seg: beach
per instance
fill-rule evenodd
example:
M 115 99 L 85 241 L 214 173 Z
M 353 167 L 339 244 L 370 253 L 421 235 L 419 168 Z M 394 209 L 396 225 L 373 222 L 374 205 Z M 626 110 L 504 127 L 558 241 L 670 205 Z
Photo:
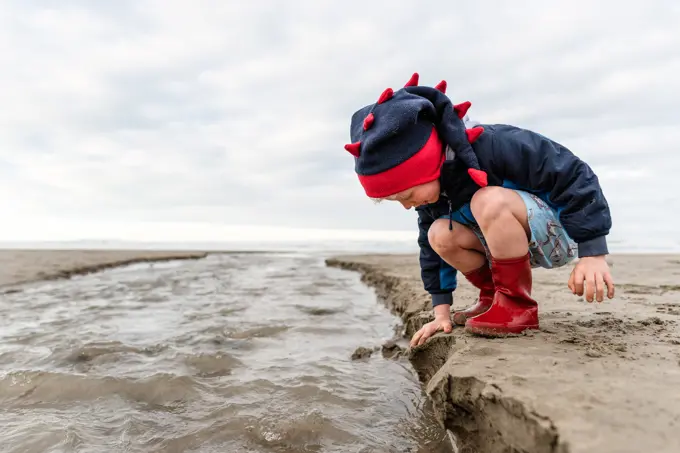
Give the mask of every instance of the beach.
M 433 407 L 436 421 L 451 432 L 460 451 L 491 453 L 512 451 L 525 452 L 680 452 L 680 255 L 613 255 L 608 258 L 617 286 L 616 299 L 590 304 L 569 292 L 566 285 L 571 266 L 554 271 L 534 270 L 534 296 L 539 302 L 541 330 L 502 339 L 474 338 L 458 327 L 450 334 L 438 334 L 422 346 L 404 352 L 404 358 L 410 362 Z M 78 251 L 0 250 L 0 297 L 20 296 L 26 282 L 69 277 L 139 262 L 189 260 L 210 257 L 207 252 L 137 251 Z M 377 292 L 378 299 L 401 318 L 406 339 L 431 318 L 430 298 L 421 287 L 417 255 L 344 255 L 324 261 L 328 267 L 352 271 Z M 311 305 L 302 312 L 331 319 L 339 313 L 319 306 L 324 287 L 305 282 L 292 296 L 294 301 L 305 295 Z M 174 283 L 166 291 L 188 291 L 196 278 L 210 274 L 212 285 L 230 286 L 224 275 L 195 269 L 185 288 Z M 121 345 L 108 346 L 85 344 L 70 355 L 89 365 L 89 358 L 80 359 L 81 353 L 96 350 L 95 356 L 120 353 Z M 461 278 L 454 299 L 454 308 L 471 304 L 477 293 Z M 285 330 L 260 326 L 252 336 L 279 342 L 290 336 Z M 210 344 L 236 345 L 246 334 L 238 332 L 210 339 Z M 195 304 L 223 304 L 222 300 L 205 299 L 214 297 L 215 292 L 191 293 Z M 152 294 L 143 296 L 135 310 L 143 310 L 163 299 Z M 200 363 L 211 373 L 224 367 L 224 357 Z M 171 280 L 172 268 L 167 277 L 152 277 L 149 291 Z M 293 262 L 288 272 L 272 276 L 287 282 L 300 267 Z M 251 269 L 265 268 L 271 264 L 254 262 Z M 257 291 L 259 276 L 248 291 Z M 382 365 L 373 358 L 364 366 Z M 115 275 L 103 281 L 115 285 Z M 96 297 L 102 281 L 92 288 Z M 144 355 L 157 346 L 140 349 Z M 120 306 L 120 316 L 125 316 L 125 306 Z M 286 428 L 281 427 L 278 435 L 285 436 Z
M 441 333 L 409 352 L 409 358 L 434 405 L 440 422 L 455 434 L 459 448 L 488 453 L 513 451 L 530 452 L 680 452 L 680 257 L 665 255 L 613 255 L 608 258 L 617 286 L 616 299 L 591 304 L 569 292 L 566 285 L 572 266 L 557 270 L 535 269 L 533 295 L 539 303 L 541 331 L 500 339 L 488 339 L 471 336 L 458 327 L 449 335 Z M 341 256 L 328 260 L 326 264 L 360 272 L 364 282 L 376 288 L 381 299 L 405 321 L 407 338 L 431 318 L 430 299 L 421 286 L 417 255 Z M 463 277 L 454 298 L 454 308 L 471 304 L 477 293 Z

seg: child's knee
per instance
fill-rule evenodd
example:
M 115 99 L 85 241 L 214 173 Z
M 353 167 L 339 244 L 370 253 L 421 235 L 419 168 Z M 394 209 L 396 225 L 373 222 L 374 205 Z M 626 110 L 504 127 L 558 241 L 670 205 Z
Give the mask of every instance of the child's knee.
M 437 254 L 441 255 L 449 255 L 458 251 L 477 248 L 479 240 L 471 230 L 456 222 L 451 222 L 453 226 L 452 230 L 448 229 L 450 223 L 448 219 L 437 219 L 431 226 L 428 232 L 428 241 Z
M 512 215 L 525 225 L 526 221 L 526 208 L 522 199 L 515 191 L 497 186 L 490 186 L 481 189 L 476 192 L 472 198 L 470 206 L 473 214 L 480 226 L 484 226 L 504 216 Z
M 500 187 L 495 186 L 483 188 L 477 191 L 472 198 L 470 206 L 473 214 L 475 218 L 480 224 L 495 219 L 505 211 L 509 211 L 507 189 Z

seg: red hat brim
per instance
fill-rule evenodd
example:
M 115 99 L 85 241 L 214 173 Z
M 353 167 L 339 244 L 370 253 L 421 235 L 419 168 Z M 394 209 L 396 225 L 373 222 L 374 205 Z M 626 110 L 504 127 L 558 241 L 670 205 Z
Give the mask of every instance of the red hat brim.
M 433 181 L 439 178 L 445 157 L 441 141 L 434 126 L 429 138 L 425 144 L 418 152 L 402 163 L 383 172 L 372 175 L 358 175 L 359 180 L 367 195 L 372 198 L 383 198 L 393 195 L 410 188 Z

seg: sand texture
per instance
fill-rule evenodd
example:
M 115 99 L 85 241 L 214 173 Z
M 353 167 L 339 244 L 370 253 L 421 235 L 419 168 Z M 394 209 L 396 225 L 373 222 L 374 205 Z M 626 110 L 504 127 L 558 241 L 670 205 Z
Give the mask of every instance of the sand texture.
M 534 297 L 539 301 L 541 331 L 502 339 L 477 338 L 467 334 L 458 326 L 451 335 L 440 334 L 407 353 L 436 409 L 440 422 L 454 433 L 461 452 L 617 452 L 680 452 L 680 256 L 624 256 L 609 257 L 617 287 L 617 295 L 614 300 L 591 304 L 569 292 L 566 286 L 571 267 L 551 271 L 540 269 L 534 272 Z M 429 296 L 422 289 L 416 256 L 377 256 L 335 257 L 327 261 L 329 265 L 361 272 L 366 283 L 376 288 L 378 294 L 404 321 L 408 338 L 431 316 Z M 477 293 L 463 277 L 455 296 L 454 308 L 471 304 Z
M 68 278 L 72 276 L 94 272 L 113 267 L 142 262 L 161 261 L 180 259 L 197 259 L 207 256 L 204 252 L 141 251 L 74 250 L 0 250 L 0 287 L 41 280 Z

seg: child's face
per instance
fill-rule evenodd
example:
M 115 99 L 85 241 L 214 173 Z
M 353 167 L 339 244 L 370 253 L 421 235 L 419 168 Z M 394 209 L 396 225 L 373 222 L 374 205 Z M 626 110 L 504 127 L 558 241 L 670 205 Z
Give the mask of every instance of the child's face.
M 416 207 L 433 203 L 439 199 L 440 193 L 440 186 L 439 179 L 431 182 L 412 187 L 389 197 L 386 199 L 393 201 L 398 201 L 406 210 Z

